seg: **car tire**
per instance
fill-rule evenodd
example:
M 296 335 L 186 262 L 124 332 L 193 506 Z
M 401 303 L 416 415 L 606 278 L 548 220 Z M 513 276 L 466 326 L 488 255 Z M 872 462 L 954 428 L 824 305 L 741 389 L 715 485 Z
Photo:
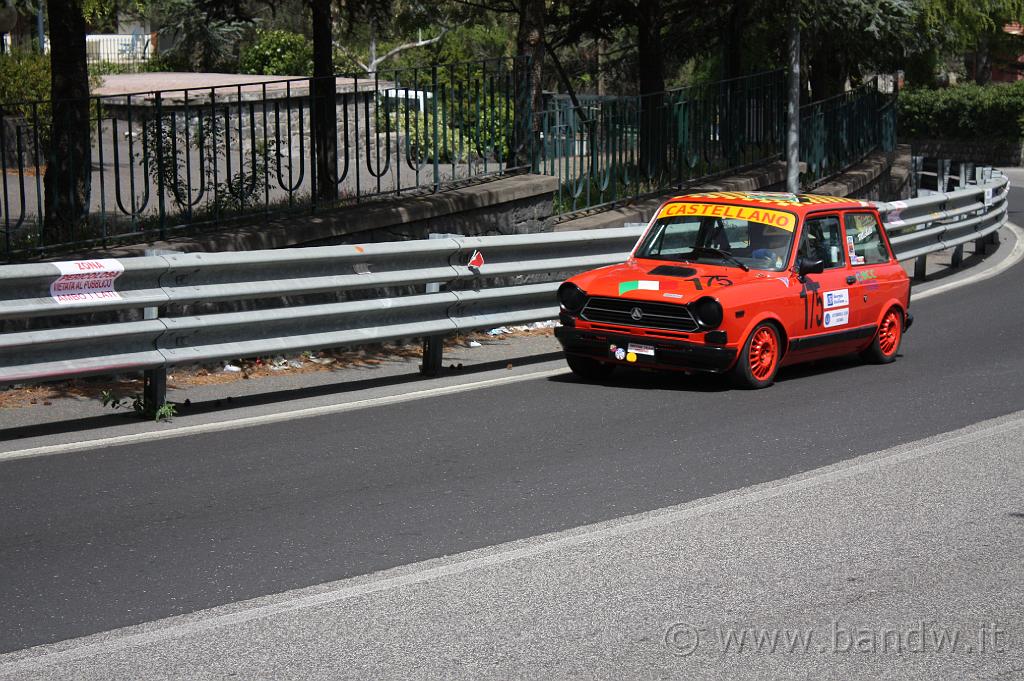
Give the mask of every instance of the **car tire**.
M 903 336 L 904 320 L 902 311 L 896 307 L 892 307 L 884 315 L 870 346 L 861 353 L 861 357 L 868 362 L 876 364 L 885 364 L 895 361 L 901 345 Z
M 615 369 L 614 365 L 589 358 L 572 355 L 566 355 L 566 361 L 571 371 L 576 375 L 584 379 L 591 380 L 601 380 L 607 378 Z
M 763 322 L 753 329 L 743 346 L 732 371 L 732 378 L 735 386 L 746 389 L 761 389 L 769 386 L 774 382 L 782 355 L 782 344 L 780 331 L 773 323 Z

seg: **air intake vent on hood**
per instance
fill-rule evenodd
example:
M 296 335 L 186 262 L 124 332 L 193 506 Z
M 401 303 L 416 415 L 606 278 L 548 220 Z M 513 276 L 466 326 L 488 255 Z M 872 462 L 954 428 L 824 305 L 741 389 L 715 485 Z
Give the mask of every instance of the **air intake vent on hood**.
M 663 265 L 657 267 L 649 272 L 649 274 L 665 276 L 680 277 L 689 277 L 694 275 L 698 272 L 694 268 L 668 265 Z

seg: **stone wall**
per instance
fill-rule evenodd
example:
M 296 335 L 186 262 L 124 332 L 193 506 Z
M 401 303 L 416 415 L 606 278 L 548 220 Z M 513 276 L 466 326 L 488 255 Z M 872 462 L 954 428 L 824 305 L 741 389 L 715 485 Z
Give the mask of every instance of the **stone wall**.
M 89 257 L 125 257 L 142 254 L 147 247 L 183 252 L 219 252 L 403 240 L 427 238 L 429 232 L 456 233 L 474 236 L 529 233 L 552 231 L 552 200 L 559 183 L 555 177 L 525 174 L 483 181 L 435 193 L 401 196 L 393 199 L 372 201 L 311 214 L 305 213 L 272 218 L 258 224 L 247 224 L 155 242 L 93 252 Z
M 959 140 L 949 139 L 912 139 L 904 141 L 909 142 L 914 154 L 936 159 L 949 159 L 955 162 L 970 162 L 998 167 L 1018 167 L 1024 165 L 1024 140 L 1012 141 L 993 139 Z

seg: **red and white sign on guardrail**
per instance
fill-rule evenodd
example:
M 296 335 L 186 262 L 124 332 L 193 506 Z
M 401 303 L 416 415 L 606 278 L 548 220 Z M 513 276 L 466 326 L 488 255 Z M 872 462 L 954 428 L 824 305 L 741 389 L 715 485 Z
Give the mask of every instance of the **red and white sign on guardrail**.
M 92 260 L 61 262 L 52 263 L 60 270 L 60 275 L 50 286 L 51 297 L 59 304 L 73 304 L 99 300 L 122 299 L 115 289 L 115 281 L 124 271 L 124 265 L 116 259 L 97 259 Z

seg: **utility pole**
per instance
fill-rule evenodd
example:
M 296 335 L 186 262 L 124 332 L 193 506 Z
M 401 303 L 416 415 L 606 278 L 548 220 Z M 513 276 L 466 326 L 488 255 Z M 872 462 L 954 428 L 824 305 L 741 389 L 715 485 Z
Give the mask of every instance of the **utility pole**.
M 786 153 L 786 190 L 795 194 L 799 189 L 800 77 L 800 0 L 790 0 L 790 7 L 788 45 L 789 70 L 788 77 Z

